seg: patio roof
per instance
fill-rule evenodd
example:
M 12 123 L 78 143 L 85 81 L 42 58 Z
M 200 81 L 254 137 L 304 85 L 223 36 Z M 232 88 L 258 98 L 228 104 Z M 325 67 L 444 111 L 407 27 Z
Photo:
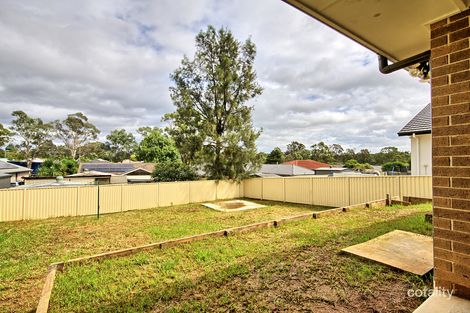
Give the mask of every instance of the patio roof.
M 390 61 L 399 61 L 426 51 L 430 49 L 429 28 L 432 23 L 465 10 L 469 6 L 470 0 L 441 0 L 437 1 L 421 0 L 372 1 L 322 0 L 283 0 L 286 2 L 343 34 L 378 54 L 385 55 Z

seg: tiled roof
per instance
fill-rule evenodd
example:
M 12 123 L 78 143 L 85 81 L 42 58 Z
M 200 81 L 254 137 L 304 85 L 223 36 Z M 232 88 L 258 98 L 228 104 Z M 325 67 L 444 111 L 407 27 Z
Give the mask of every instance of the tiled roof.
M 14 169 L 18 168 L 18 166 L 8 163 L 9 162 L 0 161 L 0 170 L 7 169 Z
M 9 174 L 12 173 L 18 173 L 31 172 L 31 169 L 21 166 L 14 164 L 9 163 L 4 161 L 0 161 L 0 172 L 3 173 Z
M 430 134 L 432 129 L 431 108 L 431 104 L 428 104 L 405 125 L 398 133 L 399 136 L 409 136 L 415 134 Z
M 331 167 L 331 165 L 317 161 L 313 160 L 293 160 L 291 161 L 285 162 L 282 164 L 291 164 L 302 167 L 312 170 L 319 168 Z

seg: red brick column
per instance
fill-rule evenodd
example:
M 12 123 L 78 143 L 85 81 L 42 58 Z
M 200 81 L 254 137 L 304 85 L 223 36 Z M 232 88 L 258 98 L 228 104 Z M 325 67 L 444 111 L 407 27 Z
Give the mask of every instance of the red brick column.
M 470 299 L 470 51 L 469 44 L 470 32 L 469 21 L 470 9 L 461 13 L 435 23 L 431 25 L 431 64 L 432 126 L 433 180 L 434 267 L 434 278 L 436 287 L 440 287 L 455 291 L 455 294 Z

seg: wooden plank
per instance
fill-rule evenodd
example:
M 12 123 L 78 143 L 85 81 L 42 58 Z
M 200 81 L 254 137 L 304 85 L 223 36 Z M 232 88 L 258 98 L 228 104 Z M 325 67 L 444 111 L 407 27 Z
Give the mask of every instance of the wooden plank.
M 47 313 L 48 311 L 50 298 L 52 291 L 56 274 L 57 268 L 57 266 L 50 266 L 49 269 L 41 294 L 41 295 L 36 311 L 36 313 Z
M 313 217 L 311 212 L 306 214 L 298 215 L 290 217 L 283 218 L 274 221 L 274 226 L 279 226 L 287 222 L 294 221 L 298 221 L 307 219 L 311 219 Z
M 423 275 L 430 271 L 433 267 L 433 254 L 432 237 L 399 230 L 393 231 L 360 244 L 355 245 L 342 249 L 342 251 L 375 261 L 383 264 L 419 275 Z
M 177 239 L 163 241 L 140 246 L 129 248 L 122 249 L 89 256 L 82 257 L 73 259 L 63 262 L 64 266 L 67 265 L 77 263 L 81 263 L 89 261 L 128 255 L 136 253 L 143 251 L 154 249 L 161 249 L 165 247 L 169 247 L 174 246 L 177 244 L 188 243 L 194 241 L 205 239 L 211 237 L 224 236 L 225 232 L 224 230 L 190 236 Z
M 344 208 L 340 207 L 342 208 L 336 208 L 322 211 L 316 212 L 313 213 L 313 218 L 316 219 L 320 218 L 321 217 L 337 214 L 344 212 L 345 212 Z
M 225 230 L 225 234 L 226 236 L 229 235 L 236 233 L 240 233 L 250 231 L 255 229 L 271 227 L 275 225 L 275 221 L 266 221 L 268 222 L 263 222 L 247 225 L 238 227 L 230 228 Z

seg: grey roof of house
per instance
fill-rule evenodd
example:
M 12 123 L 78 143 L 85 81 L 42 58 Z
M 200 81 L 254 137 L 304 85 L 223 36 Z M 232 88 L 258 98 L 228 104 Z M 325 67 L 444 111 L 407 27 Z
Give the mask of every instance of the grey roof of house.
M 265 174 L 274 174 L 282 176 L 287 176 L 308 175 L 314 175 L 315 173 L 314 171 L 298 166 L 290 164 L 263 164 L 258 172 L 258 173 Z
M 4 161 L 0 161 L 0 173 L 10 174 L 12 173 L 27 172 L 31 172 L 32 170 L 28 168 L 21 166 L 9 163 Z
M 431 108 L 431 104 L 428 104 L 417 114 L 398 132 L 398 136 L 409 136 L 415 134 L 430 134 L 432 129 Z

